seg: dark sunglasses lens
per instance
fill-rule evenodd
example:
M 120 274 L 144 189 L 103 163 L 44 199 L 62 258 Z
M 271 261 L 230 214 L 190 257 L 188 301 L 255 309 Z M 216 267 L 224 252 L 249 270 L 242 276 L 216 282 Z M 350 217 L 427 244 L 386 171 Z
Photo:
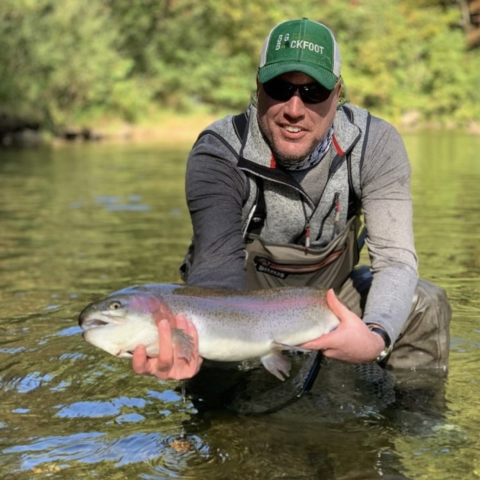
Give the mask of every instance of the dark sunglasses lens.
M 268 96 L 269 96 L 275 100 L 282 101 L 288 101 L 292 97 L 295 92 L 294 86 L 288 82 L 283 81 L 279 79 L 274 79 L 270 81 L 263 84 L 263 87 Z
M 320 103 L 326 100 L 332 91 L 326 89 L 319 84 L 315 83 L 300 85 L 296 85 L 280 79 L 274 79 L 263 84 L 263 88 L 268 95 L 275 100 L 280 101 L 288 101 L 295 93 L 298 89 L 302 101 L 306 103 Z
M 309 84 L 303 86 L 299 88 L 300 95 L 302 99 L 305 103 L 319 103 L 323 102 L 329 98 L 331 91 L 325 88 L 318 84 Z

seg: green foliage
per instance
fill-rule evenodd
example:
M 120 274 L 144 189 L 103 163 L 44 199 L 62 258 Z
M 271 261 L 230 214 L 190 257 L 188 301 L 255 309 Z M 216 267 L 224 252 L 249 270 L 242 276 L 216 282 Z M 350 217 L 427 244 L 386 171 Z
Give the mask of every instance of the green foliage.
M 258 58 L 263 41 L 271 28 L 280 21 L 304 16 L 324 22 L 334 30 L 342 50 L 344 79 L 348 88 L 350 100 L 394 121 L 409 111 L 417 111 L 424 120 L 462 124 L 480 118 L 480 59 L 478 50 L 467 51 L 464 33 L 459 26 L 461 15 L 456 2 L 432 0 L 359 0 L 347 2 L 304 0 L 301 5 L 270 0 L 137 0 L 62 0 L 1 0 L 0 5 L 0 105 L 56 125 L 110 115 L 132 120 L 166 107 L 184 111 L 202 107 L 237 110 L 245 107 L 254 89 Z
M 133 118 L 142 104 L 135 93 L 140 83 L 128 77 L 133 64 L 132 59 L 122 57 L 115 47 L 118 40 L 118 34 L 101 2 L 90 2 L 87 9 L 84 2 L 68 0 L 60 2 L 53 0 L 3 0 L 0 4 L 0 38 L 4 39 L 0 53 L 0 104 L 8 108 L 32 115 L 53 125 L 76 121 L 81 117 L 89 117 L 100 111 L 104 113 L 110 112 Z
M 457 27 L 459 12 L 454 8 L 446 8 L 438 2 L 424 1 L 423 8 L 413 8 L 411 1 L 372 0 L 362 2 L 362 6 L 351 9 L 350 26 L 339 23 L 335 28 L 341 47 L 348 44 L 349 48 L 342 48 L 344 63 L 343 73 L 350 88 L 350 100 L 397 121 L 407 111 L 419 111 L 424 120 L 463 123 L 478 116 L 479 90 L 473 86 L 479 82 L 474 58 L 479 59 L 478 52 L 467 53 L 463 32 Z M 337 11 L 332 18 L 347 18 L 346 12 Z

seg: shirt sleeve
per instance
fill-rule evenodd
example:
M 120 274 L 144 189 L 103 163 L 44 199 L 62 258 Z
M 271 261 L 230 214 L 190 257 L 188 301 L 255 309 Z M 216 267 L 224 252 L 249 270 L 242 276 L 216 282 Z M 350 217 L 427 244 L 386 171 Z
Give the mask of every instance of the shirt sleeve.
M 231 151 L 213 136 L 207 134 L 198 141 L 193 148 L 188 159 L 186 175 L 186 198 L 191 217 L 194 234 L 194 259 L 187 280 L 188 284 L 202 287 L 241 290 L 246 288 L 244 263 L 245 259 L 244 243 L 242 236 L 242 208 L 248 192 L 248 182 L 244 173 L 236 167 L 236 159 Z
M 373 281 L 368 296 L 363 319 L 366 323 L 376 323 L 384 327 L 393 341 L 398 337 L 409 314 L 415 289 L 417 284 L 417 271 L 418 263 L 414 245 L 412 200 L 410 190 L 410 182 L 411 168 L 406 150 L 399 134 L 393 126 L 373 116 L 361 171 L 362 195 L 362 207 L 368 234 L 366 241 L 371 262 Z

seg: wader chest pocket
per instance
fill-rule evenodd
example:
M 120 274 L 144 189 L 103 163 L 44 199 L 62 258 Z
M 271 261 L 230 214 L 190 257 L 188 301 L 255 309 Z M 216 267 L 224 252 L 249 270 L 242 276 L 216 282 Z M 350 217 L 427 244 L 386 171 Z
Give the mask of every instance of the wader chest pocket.
M 255 256 L 254 259 L 255 267 L 257 271 L 275 276 L 279 278 L 285 278 L 290 274 L 310 274 L 318 271 L 335 261 L 342 255 L 346 247 L 342 247 L 341 249 L 331 253 L 320 261 L 313 263 L 308 263 L 304 264 L 298 263 L 280 263 L 263 256 Z

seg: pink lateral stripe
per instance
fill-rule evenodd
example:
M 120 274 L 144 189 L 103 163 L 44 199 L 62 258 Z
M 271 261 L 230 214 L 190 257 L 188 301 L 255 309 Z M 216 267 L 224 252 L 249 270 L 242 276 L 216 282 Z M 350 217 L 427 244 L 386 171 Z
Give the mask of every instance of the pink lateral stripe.
M 340 156 L 343 156 L 345 153 L 341 148 L 338 143 L 336 139 L 335 135 L 334 133 L 332 138 L 333 140 L 334 146 L 337 152 Z

